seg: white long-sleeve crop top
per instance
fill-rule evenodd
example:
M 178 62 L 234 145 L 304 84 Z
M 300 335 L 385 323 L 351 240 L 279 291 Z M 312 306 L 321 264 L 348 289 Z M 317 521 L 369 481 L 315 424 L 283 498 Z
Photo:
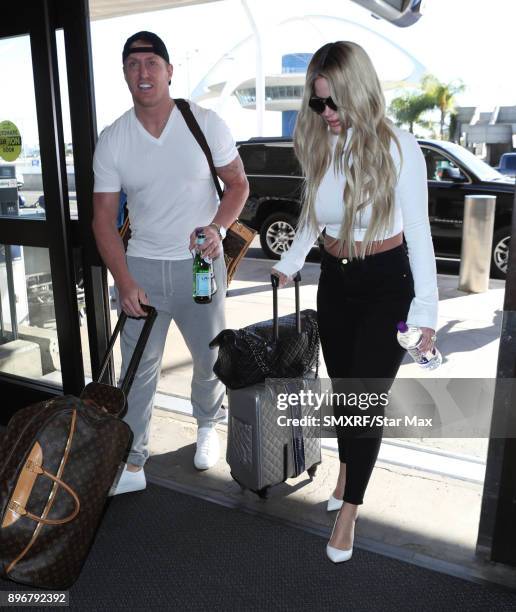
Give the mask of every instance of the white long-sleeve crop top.
M 402 152 L 402 161 L 397 146 L 392 141 L 390 149 L 399 176 L 395 190 L 395 208 L 392 228 L 385 234 L 384 238 L 389 238 L 403 231 L 407 245 L 410 265 L 414 281 L 415 296 L 412 301 L 407 319 L 407 324 L 437 329 L 438 293 L 435 257 L 431 235 L 428 213 L 428 199 L 426 166 L 422 152 L 413 135 L 394 127 Z M 335 174 L 332 162 L 329 167 L 319 187 L 315 203 L 316 227 L 306 227 L 297 233 L 291 247 L 273 267 L 281 273 L 291 276 L 301 268 L 309 251 L 324 228 L 330 237 L 339 237 L 343 213 L 343 203 L 342 196 L 346 180 L 344 174 Z M 371 214 L 371 203 L 355 219 L 354 238 L 357 242 L 363 240 Z M 334 149 L 337 141 L 337 136 L 330 135 Z M 349 143 L 350 131 L 346 137 Z

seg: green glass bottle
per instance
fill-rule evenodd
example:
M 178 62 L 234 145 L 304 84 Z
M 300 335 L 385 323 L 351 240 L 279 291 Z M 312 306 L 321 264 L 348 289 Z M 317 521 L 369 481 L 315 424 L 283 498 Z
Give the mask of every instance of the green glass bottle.
M 203 259 L 199 250 L 197 250 L 193 262 L 193 297 L 195 302 L 202 304 L 210 303 L 212 299 L 212 279 L 213 275 L 211 259 Z M 201 247 L 205 241 L 205 234 L 201 231 L 197 233 L 196 240 L 196 246 Z

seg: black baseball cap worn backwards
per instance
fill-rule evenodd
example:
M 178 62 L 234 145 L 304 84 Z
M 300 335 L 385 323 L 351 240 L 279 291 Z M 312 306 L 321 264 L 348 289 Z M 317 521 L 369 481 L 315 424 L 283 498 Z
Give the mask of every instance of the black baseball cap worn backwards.
M 168 51 L 162 39 L 154 33 L 147 31 L 141 31 L 134 34 L 128 38 L 124 45 L 122 56 L 123 63 L 125 61 L 129 54 L 141 52 L 153 53 L 163 58 L 168 64 L 170 63 Z M 131 48 L 131 45 L 137 40 L 145 41 L 146 45 L 139 46 Z

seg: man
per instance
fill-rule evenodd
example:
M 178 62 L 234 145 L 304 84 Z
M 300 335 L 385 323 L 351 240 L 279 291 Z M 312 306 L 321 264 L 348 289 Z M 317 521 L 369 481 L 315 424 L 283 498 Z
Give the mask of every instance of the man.
M 208 344 L 225 326 L 226 271 L 222 251 L 222 241 L 225 231 L 238 216 L 248 196 L 248 183 L 233 139 L 225 123 L 213 112 L 191 103 L 192 111 L 207 139 L 218 174 L 225 186 L 224 195 L 219 203 L 205 155 L 185 123 L 169 92 L 173 70 L 165 44 L 155 33 L 141 31 L 126 40 L 122 55 L 124 76 L 135 105 L 101 133 L 94 156 L 94 212 L 93 229 L 99 251 L 115 282 L 121 307 L 129 316 L 121 340 L 123 377 L 134 348 L 145 314 L 140 304 L 151 304 L 158 310 L 158 314 L 129 396 L 126 420 L 133 430 L 134 440 L 127 464 L 113 494 L 143 489 L 146 485 L 143 467 L 149 455 L 148 446 L 150 420 L 167 333 L 172 319 L 176 322 L 192 355 L 193 365 L 191 400 L 198 426 L 197 445 L 194 461 L 196 469 L 208 469 L 216 463 L 219 453 L 219 442 L 214 426 L 224 415 L 221 405 L 225 389 L 212 371 L 218 352 L 209 349 Z M 213 259 L 217 291 L 209 304 L 196 304 L 192 297 L 192 249 L 195 244 L 195 229 L 203 226 L 206 237 L 202 254 Z M 131 235 L 126 254 L 117 230 L 119 194 L 122 189 L 126 193 L 131 224 Z

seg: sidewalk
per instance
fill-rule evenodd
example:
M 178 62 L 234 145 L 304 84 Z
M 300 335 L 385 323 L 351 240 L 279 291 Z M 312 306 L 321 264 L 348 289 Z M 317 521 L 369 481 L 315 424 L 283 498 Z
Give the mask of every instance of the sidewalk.
M 399 371 L 398 378 L 495 378 L 505 285 L 505 281 L 491 280 L 489 291 L 481 294 L 467 294 L 457 289 L 458 276 L 439 274 L 438 279 L 440 300 L 437 344 L 443 355 L 443 363 L 437 370 L 428 373 L 420 369 L 407 355 Z M 228 328 L 239 328 L 258 321 L 272 318 L 272 291 L 269 280 L 272 260 L 245 258 L 229 290 L 226 308 L 226 324 Z M 174 402 L 180 412 L 191 412 L 186 403 L 169 397 L 190 398 L 191 358 L 182 337 L 173 323 L 168 336 L 156 405 L 174 410 Z M 445 439 L 427 438 L 423 440 L 409 440 L 415 444 L 435 448 L 447 453 L 471 456 L 477 460 L 484 460 L 487 449 L 487 440 L 466 438 L 449 440 Z M 316 308 L 317 283 L 320 269 L 318 263 L 306 263 L 301 272 L 301 308 Z M 279 312 L 280 316 L 294 311 L 295 303 L 293 286 L 279 290 Z M 324 363 L 321 359 L 320 377 L 327 377 Z
M 444 357 L 442 366 L 430 375 L 435 376 L 460 378 L 495 377 L 499 338 L 502 315 L 505 281 L 491 280 L 489 291 L 481 294 L 467 294 L 457 289 L 458 280 L 457 276 L 438 274 L 438 281 L 440 298 L 437 343 Z M 227 328 L 237 328 L 272 317 L 272 291 L 269 280 L 272 261 L 246 258 L 242 262 L 229 290 L 226 311 Z M 187 348 L 174 325 L 168 337 L 160 387 L 169 389 L 172 394 L 185 397 L 189 397 L 189 380 L 191 364 Z M 315 308 L 320 264 L 307 262 L 301 272 L 302 278 L 300 295 L 302 308 Z M 279 316 L 294 311 L 294 289 L 290 286 L 279 290 Z M 407 377 L 422 376 L 422 371 L 407 357 L 400 369 L 399 376 Z M 327 374 L 324 369 L 320 375 Z
M 463 577 L 478 577 L 516 586 L 516 577 L 506 569 L 483 561 L 475 556 L 475 550 L 487 446 L 487 439 L 384 439 L 379 458 L 373 473 L 357 530 L 357 546 Z M 252 512 L 271 514 L 317 533 L 328 534 L 335 516 L 325 511 L 325 503 L 334 486 L 338 470 L 338 460 L 334 449 L 336 440 L 323 439 L 323 461 L 313 482 L 302 476 L 277 487 L 266 502 L 247 492 L 243 493 L 231 477 L 225 459 L 226 424 L 218 425 L 222 444 L 221 457 L 217 466 L 207 472 L 197 472 L 192 464 L 195 449 L 196 429 L 189 400 L 191 369 L 190 355 L 174 324 L 168 335 L 159 388 L 151 428 L 151 458 L 146 467 L 149 480 L 226 505 L 236 506 Z M 486 293 L 469 295 L 457 290 L 458 276 L 438 274 L 440 300 L 437 343 L 444 357 L 442 366 L 435 372 L 425 373 L 407 357 L 400 368 L 399 377 L 495 378 L 505 283 L 494 279 Z M 272 264 L 270 260 L 246 258 L 242 263 L 228 293 L 226 324 L 228 328 L 237 328 L 272 317 L 272 292 L 269 280 Z M 319 263 L 306 263 L 302 271 L 301 308 L 315 308 Z M 293 312 L 295 303 L 293 287 L 279 289 L 279 315 Z M 322 362 L 319 375 L 326 377 L 326 371 Z

